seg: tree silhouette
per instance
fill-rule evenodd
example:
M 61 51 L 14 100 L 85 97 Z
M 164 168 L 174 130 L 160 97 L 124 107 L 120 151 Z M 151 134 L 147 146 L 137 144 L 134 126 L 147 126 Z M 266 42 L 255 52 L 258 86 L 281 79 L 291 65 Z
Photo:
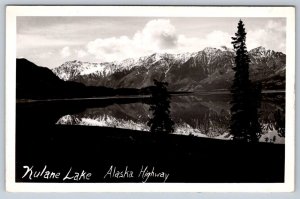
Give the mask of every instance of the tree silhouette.
M 240 140 L 250 142 L 255 142 L 259 139 L 261 132 L 260 125 L 258 121 L 258 117 L 259 113 L 258 110 L 260 106 L 261 86 L 260 84 L 255 85 L 250 83 L 249 76 L 249 65 L 250 61 L 246 46 L 246 32 L 242 20 L 240 20 L 237 27 L 238 29 L 233 38 L 232 36 L 232 43 L 236 54 L 235 59 L 235 65 L 232 69 L 235 71 L 233 83 L 231 89 L 232 96 L 231 105 L 231 120 L 230 131 L 233 136 L 234 140 Z
M 259 123 L 258 119 L 260 115 L 261 99 L 261 93 L 262 87 L 261 83 L 255 83 L 257 84 L 252 83 L 248 94 L 248 112 L 249 122 L 248 137 L 248 141 L 255 142 L 257 142 L 261 136 L 262 132 L 260 123 Z
M 150 128 L 150 131 L 155 133 L 160 132 L 166 133 L 170 133 L 174 132 L 174 123 L 170 117 L 170 101 L 171 97 L 167 90 L 168 83 L 166 82 L 160 82 L 154 79 L 154 81 L 153 79 L 155 85 L 152 90 L 151 93 L 151 101 L 150 110 L 152 113 L 153 117 L 149 120 L 147 124 Z
M 278 109 L 277 109 L 274 114 L 275 121 L 275 125 L 274 125 L 276 130 L 278 131 L 278 135 L 281 137 L 285 137 L 285 109 L 282 110 Z

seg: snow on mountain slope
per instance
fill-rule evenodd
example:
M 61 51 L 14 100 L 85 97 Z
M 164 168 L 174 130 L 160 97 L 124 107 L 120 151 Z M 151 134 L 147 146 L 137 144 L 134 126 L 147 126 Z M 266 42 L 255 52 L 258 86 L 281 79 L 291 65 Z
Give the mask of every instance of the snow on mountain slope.
M 161 53 L 155 53 L 151 55 L 133 59 L 130 58 L 122 61 L 99 63 L 93 63 L 77 61 L 70 61 L 65 63 L 58 67 L 53 69 L 53 72 L 60 78 L 66 81 L 76 81 L 91 86 L 104 86 L 116 88 L 124 87 L 139 88 L 149 86 L 153 84 L 153 79 L 169 82 L 169 88 L 173 90 L 182 90 L 189 91 L 207 89 L 225 89 L 230 87 L 230 83 L 233 77 L 234 51 L 225 47 L 219 49 L 208 47 L 201 51 L 192 53 L 175 54 Z M 274 76 L 283 76 L 285 71 L 286 56 L 283 53 L 265 49 L 264 47 L 259 47 L 249 51 L 249 56 L 251 61 L 250 66 L 250 76 L 254 81 L 268 78 L 268 87 L 272 87 L 269 80 Z
M 146 67 L 161 61 L 161 62 L 165 61 L 165 63 L 171 60 L 175 60 L 182 64 L 192 57 L 196 56 L 197 53 L 172 54 L 162 53 L 155 53 L 149 56 L 146 56 L 135 59 L 131 58 L 120 61 L 111 62 L 97 63 L 82 62 L 77 60 L 71 61 L 66 62 L 60 66 L 53 69 L 52 70 L 58 77 L 66 81 L 69 80 L 73 80 L 75 77 L 93 74 L 93 75 L 105 77 L 110 75 L 118 71 L 119 72 L 125 70 L 129 70 L 136 66 L 141 66 Z
M 83 62 L 75 60 L 74 61 L 70 61 L 65 63 L 58 67 L 53 69 L 53 72 L 60 78 L 66 81 L 68 80 L 72 80 L 74 77 L 78 76 L 82 76 L 92 74 L 99 76 L 107 76 L 114 73 L 115 72 L 119 69 L 129 69 L 133 65 L 134 61 L 129 60 L 125 60 L 123 64 L 123 62 L 119 64 L 117 62 L 109 63 L 95 63 Z

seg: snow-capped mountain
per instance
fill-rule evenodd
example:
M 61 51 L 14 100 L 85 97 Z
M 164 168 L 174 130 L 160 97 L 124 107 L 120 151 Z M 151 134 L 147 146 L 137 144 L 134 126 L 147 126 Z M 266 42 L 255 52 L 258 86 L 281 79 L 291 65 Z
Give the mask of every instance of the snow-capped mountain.
M 225 47 L 220 49 L 207 47 L 201 51 L 192 53 L 177 54 L 157 53 L 135 59 L 128 59 L 117 62 L 93 63 L 77 61 L 70 61 L 65 63 L 58 67 L 52 70 L 60 79 L 79 82 L 91 86 L 104 86 L 116 88 L 125 87 L 140 88 L 152 85 L 153 78 L 162 81 L 168 81 L 170 90 L 183 90 L 188 91 L 199 90 L 226 89 L 230 87 L 233 77 L 234 51 Z M 283 53 L 265 49 L 264 47 L 259 47 L 249 51 L 250 61 L 251 59 L 250 70 L 250 76 L 253 81 L 262 81 L 265 88 L 284 88 L 285 82 L 285 71 L 286 57 Z M 271 84 L 273 79 L 276 81 L 275 85 Z
M 114 73 L 129 70 L 136 66 L 144 66 L 146 67 L 161 60 L 166 59 L 172 59 L 177 60 L 181 63 L 185 62 L 192 57 L 196 55 L 196 53 L 192 53 L 176 54 L 176 55 L 164 53 L 164 54 L 155 53 L 149 56 L 142 57 L 137 59 L 129 58 L 122 61 L 108 62 L 100 63 L 96 63 L 82 62 L 77 60 L 65 62 L 65 63 L 58 67 L 53 69 L 53 72 L 61 79 L 66 81 L 76 79 L 77 76 L 93 75 L 105 77 L 109 76 Z
M 105 77 L 110 75 L 114 73 L 119 69 L 123 69 L 122 70 L 130 68 L 130 66 L 132 66 L 134 61 L 129 59 L 124 61 L 124 64 L 120 65 L 116 65 L 115 63 L 93 63 L 77 61 L 78 60 L 70 61 L 65 63 L 59 67 L 54 69 L 53 72 L 60 78 L 66 81 L 71 80 L 77 77 L 78 76 L 83 76 L 92 74 Z

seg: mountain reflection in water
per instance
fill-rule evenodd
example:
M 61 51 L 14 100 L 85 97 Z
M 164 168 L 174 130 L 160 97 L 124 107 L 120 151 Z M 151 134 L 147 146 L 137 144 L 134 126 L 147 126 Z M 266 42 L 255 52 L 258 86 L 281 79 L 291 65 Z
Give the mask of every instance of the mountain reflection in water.
M 176 96 L 172 96 L 171 103 L 171 117 L 175 124 L 175 134 L 180 134 L 192 136 L 216 138 L 221 139 L 230 139 L 233 137 L 229 134 L 230 118 L 230 95 L 222 95 L 198 95 Z M 137 102 L 138 103 L 120 104 L 116 103 L 105 107 L 95 108 L 88 108 L 79 113 L 64 115 L 55 123 L 58 124 L 97 126 L 102 126 L 138 130 L 149 131 L 149 127 L 147 126 L 147 122 L 151 116 L 148 104 Z M 284 94 L 273 94 L 263 94 L 263 99 L 261 105 L 260 116 L 259 121 L 262 128 L 262 135 L 259 141 L 263 142 L 284 143 L 285 129 L 285 101 Z

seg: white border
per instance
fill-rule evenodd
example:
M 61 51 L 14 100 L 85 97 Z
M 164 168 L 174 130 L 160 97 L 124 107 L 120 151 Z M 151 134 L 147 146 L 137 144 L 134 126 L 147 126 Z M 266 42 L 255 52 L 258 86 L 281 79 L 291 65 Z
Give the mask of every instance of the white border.
M 6 190 L 14 192 L 205 192 L 289 192 L 294 191 L 295 153 L 295 7 L 218 7 L 180 6 L 7 6 L 6 11 L 6 49 L 5 94 L 5 111 L 6 151 Z M 286 31 L 286 52 L 287 56 L 286 69 L 286 135 L 285 141 L 286 143 L 285 156 L 285 183 L 79 183 L 75 184 L 61 183 L 15 183 L 15 103 L 16 97 L 15 93 L 16 83 L 16 45 L 16 16 L 109 16 L 178 17 L 285 17 L 287 21 Z

